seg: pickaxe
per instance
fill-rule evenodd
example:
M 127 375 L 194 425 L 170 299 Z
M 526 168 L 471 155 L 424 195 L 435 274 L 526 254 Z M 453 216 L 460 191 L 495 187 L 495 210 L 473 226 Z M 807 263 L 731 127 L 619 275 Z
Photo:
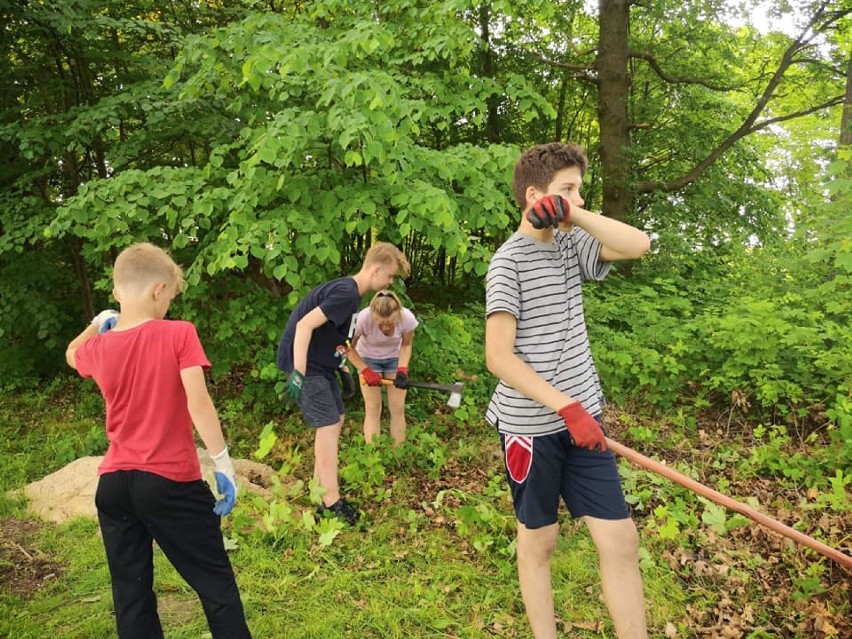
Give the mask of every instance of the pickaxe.
M 462 388 L 463 384 L 459 382 L 452 384 L 443 384 L 428 382 L 419 382 L 409 380 L 406 387 L 422 388 L 424 389 L 437 390 L 450 393 L 446 406 L 456 408 L 460 406 Z M 386 379 L 382 379 L 382 384 L 390 386 L 394 384 L 393 380 Z
M 751 507 L 712 489 L 664 465 L 649 458 L 626 446 L 607 438 L 607 445 L 610 450 L 640 466 L 669 479 L 708 499 L 733 511 L 741 514 L 766 527 L 791 539 L 795 542 L 805 545 L 838 563 L 848 569 L 852 569 L 852 557 L 814 539 L 758 511 Z

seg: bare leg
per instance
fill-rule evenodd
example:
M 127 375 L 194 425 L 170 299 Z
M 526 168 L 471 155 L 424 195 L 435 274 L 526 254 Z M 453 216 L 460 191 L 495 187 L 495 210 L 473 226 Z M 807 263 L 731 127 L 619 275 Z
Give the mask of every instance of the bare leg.
M 368 444 L 372 442 L 374 437 L 378 436 L 380 432 L 380 426 L 382 407 L 382 387 L 371 387 L 365 384 L 361 384 L 360 387 L 364 399 L 365 409 L 365 415 L 363 427 L 363 431 L 365 440 Z
M 335 424 L 316 429 L 315 440 L 315 460 L 314 477 L 326 491 L 322 498 L 323 502 L 327 506 L 333 505 L 340 497 L 338 478 L 338 450 L 339 438 L 343 421 L 342 414 L 339 421 Z
M 405 402 L 407 390 L 389 386 L 387 390 L 388 402 L 390 417 L 390 433 L 396 446 L 405 441 L 406 431 L 405 406 Z
M 604 520 L 585 516 L 586 523 L 598 550 L 603 594 L 619 639 L 647 639 L 647 633 L 643 589 L 638 559 L 639 538 L 633 519 L 613 520 Z
M 520 587 L 527 614 L 533 634 L 536 639 L 553 639 L 557 638 L 553 599 L 550 560 L 555 549 L 558 537 L 558 523 L 536 529 L 528 529 L 518 522 L 518 541 L 517 550 Z

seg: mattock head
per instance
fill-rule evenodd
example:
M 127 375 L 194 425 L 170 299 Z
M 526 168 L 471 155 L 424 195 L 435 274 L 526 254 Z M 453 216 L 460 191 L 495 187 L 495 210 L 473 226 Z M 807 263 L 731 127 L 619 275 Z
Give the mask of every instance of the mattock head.
M 460 406 L 462 387 L 462 383 L 453 384 L 451 392 L 446 405 L 453 408 L 457 408 Z

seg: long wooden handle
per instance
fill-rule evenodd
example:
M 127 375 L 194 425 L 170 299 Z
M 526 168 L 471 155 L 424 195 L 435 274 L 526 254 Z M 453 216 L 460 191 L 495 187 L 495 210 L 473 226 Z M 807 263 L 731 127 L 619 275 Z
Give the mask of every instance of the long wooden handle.
M 438 383 L 413 381 L 409 380 L 408 387 L 413 388 L 431 389 L 454 394 L 460 394 L 463 389 L 462 383 L 446 384 L 442 384 Z M 394 380 L 386 379 L 382 378 L 381 383 L 383 385 L 389 386 L 394 384 Z M 363 376 L 361 376 L 361 380 L 362 384 L 365 383 Z
M 741 514 L 770 529 L 818 552 L 838 563 L 848 569 L 852 569 L 852 557 L 843 553 L 760 512 L 749 506 L 708 487 L 686 476 L 659 462 L 653 460 L 622 444 L 607 438 L 607 445 L 613 452 L 638 465 L 667 478 L 718 504 Z

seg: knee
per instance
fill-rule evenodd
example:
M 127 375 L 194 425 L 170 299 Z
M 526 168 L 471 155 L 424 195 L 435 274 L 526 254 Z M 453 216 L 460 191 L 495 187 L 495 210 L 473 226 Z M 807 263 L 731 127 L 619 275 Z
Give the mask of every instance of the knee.
M 639 539 L 638 531 L 632 519 L 628 519 L 611 529 L 605 539 L 601 540 L 598 544 L 598 549 L 602 558 L 612 559 L 622 561 L 632 561 L 638 559 Z
M 522 564 L 532 564 L 536 565 L 547 564 L 555 552 L 558 536 L 542 535 L 520 535 L 518 539 L 517 552 L 518 561 Z
M 382 401 L 381 393 L 365 392 L 364 395 L 364 403 L 365 413 L 369 415 L 378 415 L 381 413 Z
M 379 418 L 381 415 L 382 406 L 381 402 L 374 402 L 366 403 L 365 401 L 365 416 L 373 418 Z
M 389 410 L 392 415 L 400 416 L 404 416 L 405 410 L 405 401 L 404 397 L 393 397 L 389 399 L 388 406 Z

